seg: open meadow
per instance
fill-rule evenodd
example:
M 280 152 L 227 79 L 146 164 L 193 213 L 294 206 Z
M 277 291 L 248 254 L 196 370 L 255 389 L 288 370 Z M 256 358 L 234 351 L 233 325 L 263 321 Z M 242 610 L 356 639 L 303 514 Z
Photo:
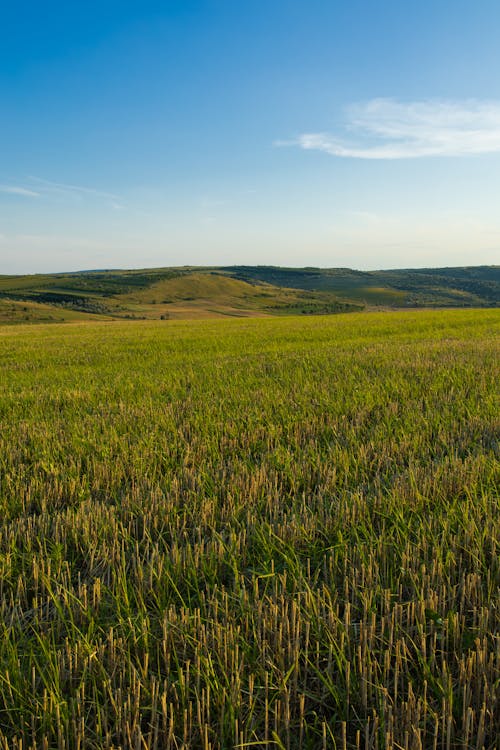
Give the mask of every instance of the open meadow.
M 252 747 L 282 750 L 369 749 L 497 750 L 500 746 L 499 377 L 500 311 L 486 309 L 188 321 L 110 321 L 0 327 L 0 749 L 5 750 L 223 750 Z

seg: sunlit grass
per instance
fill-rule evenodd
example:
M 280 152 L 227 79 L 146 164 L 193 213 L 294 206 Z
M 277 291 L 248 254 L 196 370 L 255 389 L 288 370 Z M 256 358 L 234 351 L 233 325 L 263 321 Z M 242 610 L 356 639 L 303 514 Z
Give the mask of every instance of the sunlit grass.
M 287 748 L 496 748 L 500 729 L 498 418 L 498 312 L 492 310 L 226 321 L 111 323 L 0 328 L 0 508 L 3 519 L 0 535 L 0 748 Z

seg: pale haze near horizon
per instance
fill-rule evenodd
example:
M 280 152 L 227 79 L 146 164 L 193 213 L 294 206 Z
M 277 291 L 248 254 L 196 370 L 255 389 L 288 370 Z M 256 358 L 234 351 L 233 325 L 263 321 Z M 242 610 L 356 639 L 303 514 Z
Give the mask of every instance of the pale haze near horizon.
M 191 265 L 267 264 L 367 269 L 498 264 L 500 257 L 500 94 L 498 80 L 500 6 L 489 0 L 477 5 L 462 1 L 421 2 L 417 8 L 394 2 L 260 2 L 142 2 L 87 2 L 83 8 L 57 2 L 1 9 L 0 88 L 2 107 L 0 126 L 0 274 Z

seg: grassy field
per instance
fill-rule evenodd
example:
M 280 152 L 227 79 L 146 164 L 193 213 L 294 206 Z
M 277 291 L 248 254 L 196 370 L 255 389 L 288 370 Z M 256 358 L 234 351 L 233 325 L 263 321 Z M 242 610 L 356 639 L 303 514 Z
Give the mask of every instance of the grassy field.
M 7 750 L 276 748 L 290 750 L 325 748 L 497 749 L 500 732 L 500 618 L 498 397 L 500 313 L 494 309 L 228 320 L 105 322 L 0 327 L 0 593 L 0 748 Z

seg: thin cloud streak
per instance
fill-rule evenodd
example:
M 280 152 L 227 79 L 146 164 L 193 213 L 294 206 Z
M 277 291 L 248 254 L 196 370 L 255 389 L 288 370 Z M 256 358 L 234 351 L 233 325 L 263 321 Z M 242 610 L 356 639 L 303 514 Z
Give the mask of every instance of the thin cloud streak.
M 40 193 L 32 190 L 20 187 L 8 185 L 0 185 L 0 192 L 19 196 L 28 197 L 40 197 Z
M 40 191 L 44 189 L 48 191 L 70 194 L 79 194 L 100 197 L 116 201 L 122 199 L 118 195 L 111 193 L 77 185 L 56 182 L 33 176 L 29 176 L 29 180 L 39 186 Z
M 438 156 L 462 156 L 495 153 L 500 153 L 500 102 L 471 100 L 460 101 L 432 100 L 402 103 L 392 99 L 374 99 L 365 103 L 348 107 L 345 125 L 346 137 L 326 132 L 304 133 L 292 142 L 279 142 L 275 145 L 297 145 L 306 150 L 318 150 L 337 157 L 379 160 L 388 159 L 405 159 Z

